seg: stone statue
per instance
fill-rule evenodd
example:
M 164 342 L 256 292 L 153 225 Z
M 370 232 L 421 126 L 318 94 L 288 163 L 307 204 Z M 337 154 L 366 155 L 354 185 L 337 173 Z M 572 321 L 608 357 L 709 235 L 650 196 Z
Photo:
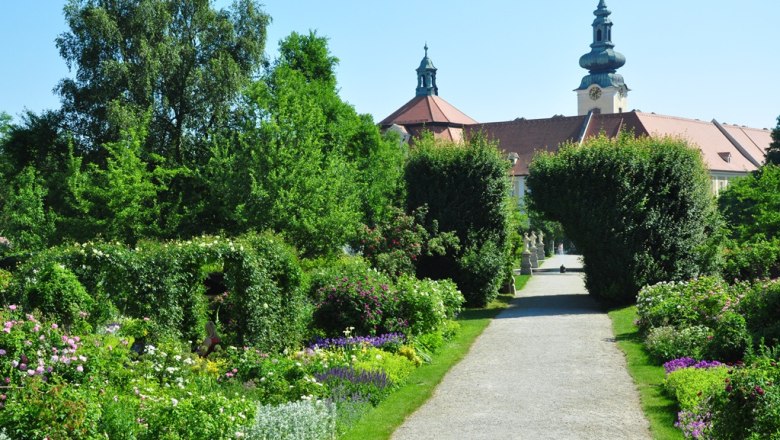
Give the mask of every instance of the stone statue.
M 537 258 L 540 262 L 545 260 L 545 245 L 543 239 L 544 235 L 542 231 L 539 232 L 537 247 Z

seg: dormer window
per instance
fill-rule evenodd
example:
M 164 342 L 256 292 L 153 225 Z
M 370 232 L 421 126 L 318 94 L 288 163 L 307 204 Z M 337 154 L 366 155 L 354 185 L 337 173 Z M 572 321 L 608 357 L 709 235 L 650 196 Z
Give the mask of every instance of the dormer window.
M 730 152 L 719 152 L 718 154 L 722 160 L 723 160 L 727 163 L 730 163 L 731 161 L 732 156 Z

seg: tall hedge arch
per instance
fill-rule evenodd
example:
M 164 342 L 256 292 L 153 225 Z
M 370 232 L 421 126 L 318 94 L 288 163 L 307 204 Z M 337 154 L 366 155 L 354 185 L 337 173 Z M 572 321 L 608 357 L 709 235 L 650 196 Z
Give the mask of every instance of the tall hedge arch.
M 4 296 L 3 302 L 19 304 L 27 309 L 37 308 L 47 311 L 40 299 L 48 281 L 37 274 L 52 267 L 58 267 L 74 276 L 75 291 L 82 286 L 92 300 L 60 305 L 53 312 L 78 308 L 87 313 L 90 325 L 103 325 L 117 313 L 134 318 L 150 318 L 161 331 L 196 342 L 203 339 L 206 321 L 214 318 L 208 308 L 204 279 L 208 271 L 218 268 L 224 272 L 225 286 L 228 292 L 218 316 L 223 339 L 227 343 L 250 345 L 269 352 L 295 347 L 302 341 L 310 313 L 302 283 L 302 273 L 294 250 L 272 233 L 246 235 L 233 239 L 208 236 L 186 241 L 143 242 L 133 249 L 120 244 L 95 242 L 51 248 L 38 254 L 19 268 Z M 65 301 L 76 302 L 57 292 L 44 292 Z M 61 322 L 67 322 L 68 316 L 51 316 Z
M 407 189 L 407 208 L 409 213 L 425 205 L 428 209 L 425 227 L 432 234 L 439 232 L 454 232 L 459 240 L 459 246 L 448 249 L 445 255 L 420 256 L 417 266 L 417 276 L 437 279 L 452 278 L 463 293 L 469 306 L 483 306 L 496 297 L 504 275 L 503 269 L 508 255 L 507 243 L 508 231 L 508 210 L 506 206 L 509 189 L 508 172 L 509 162 L 503 158 L 496 146 L 480 135 L 462 144 L 435 141 L 430 134 L 417 141 L 405 169 L 405 178 Z
M 552 220 L 559 221 L 584 258 L 587 288 L 594 296 L 616 303 L 633 303 L 641 286 L 662 281 L 685 280 L 709 271 L 713 252 L 709 235 L 717 223 L 717 214 L 707 172 L 698 150 L 691 148 L 682 140 L 670 138 L 635 138 L 630 132 L 613 139 L 602 136 L 588 140 L 581 146 L 566 144 L 556 153 L 540 152 L 530 165 L 527 183 L 530 193 L 530 206 Z

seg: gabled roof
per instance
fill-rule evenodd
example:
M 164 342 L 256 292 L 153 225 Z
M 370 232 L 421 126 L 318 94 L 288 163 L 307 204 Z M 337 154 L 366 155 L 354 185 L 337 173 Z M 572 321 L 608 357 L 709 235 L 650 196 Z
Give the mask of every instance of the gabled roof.
M 465 128 L 466 136 L 482 130 L 489 139 L 497 141 L 500 149 L 507 153 L 517 153 L 518 159 L 512 171 L 513 175 L 528 175 L 528 166 L 537 150 L 557 151 L 560 145 L 567 142 L 580 143 L 586 139 L 602 133 L 609 137 L 616 137 L 620 132 L 631 131 L 637 136 L 648 136 L 655 137 L 668 136 L 682 138 L 700 150 L 705 164 L 710 171 L 732 173 L 744 173 L 756 170 L 763 163 L 765 151 L 771 142 L 770 131 L 683 118 L 634 111 L 614 114 L 593 114 L 570 117 L 558 117 L 531 120 L 519 119 L 513 121 L 470 125 Z
M 581 134 L 582 128 L 587 116 L 560 117 L 530 120 L 518 119 L 513 121 L 478 124 L 469 126 L 465 129 L 468 136 L 482 131 L 491 140 L 498 141 L 500 149 L 507 153 L 517 152 L 518 158 L 512 171 L 513 175 L 528 175 L 528 166 L 537 150 L 557 151 L 560 145 L 566 142 L 577 142 Z
M 637 115 L 646 131 L 650 136 L 670 136 L 682 138 L 700 149 L 707 168 L 711 171 L 718 171 L 743 173 L 756 170 L 757 166 L 734 145 L 717 126 L 714 122 L 710 122 L 669 116 L 636 112 Z
M 477 122 L 450 104 L 439 96 L 434 95 L 432 96 L 416 96 L 409 101 L 400 108 L 379 123 L 380 127 L 388 127 L 394 124 L 408 127 L 413 125 L 434 124 L 445 124 L 449 126 L 461 126 L 472 124 L 477 124 Z

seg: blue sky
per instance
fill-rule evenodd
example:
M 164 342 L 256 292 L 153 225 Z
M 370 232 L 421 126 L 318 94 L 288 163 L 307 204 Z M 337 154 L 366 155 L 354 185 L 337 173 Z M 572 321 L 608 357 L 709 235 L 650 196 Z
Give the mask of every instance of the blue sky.
M 482 2 L 450 0 L 376 2 L 367 0 L 265 0 L 265 9 L 273 18 L 266 51 L 273 57 L 278 41 L 292 31 L 305 32 L 312 29 L 329 38 L 332 53 L 341 60 L 337 72 L 341 96 L 362 113 L 368 113 L 381 120 L 412 97 L 416 83 L 415 72 L 427 41 L 430 55 L 438 70 L 439 95 L 479 122 L 577 114 L 575 89 L 586 72 L 578 66 L 578 57 L 590 50 L 592 13 L 598 0 L 486 0 Z M 614 22 L 613 41 L 628 61 L 620 71 L 631 89 L 628 107 L 649 112 L 765 128 L 775 127 L 780 110 L 780 59 L 777 55 L 780 38 L 780 2 L 765 0 L 726 1 L 722 0 L 606 0 Z M 35 111 L 58 107 L 59 100 L 51 91 L 61 78 L 71 75 L 53 43 L 57 35 L 67 30 L 62 15 L 63 0 L 0 0 L 0 110 L 16 116 L 25 108 Z M 229 0 L 215 0 L 217 6 L 229 5 Z

